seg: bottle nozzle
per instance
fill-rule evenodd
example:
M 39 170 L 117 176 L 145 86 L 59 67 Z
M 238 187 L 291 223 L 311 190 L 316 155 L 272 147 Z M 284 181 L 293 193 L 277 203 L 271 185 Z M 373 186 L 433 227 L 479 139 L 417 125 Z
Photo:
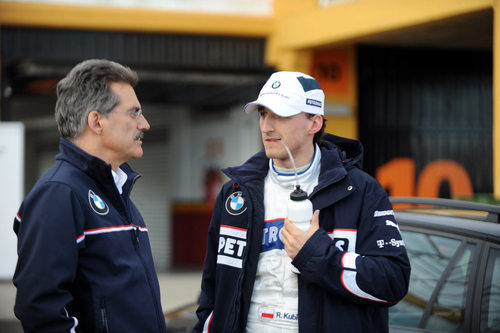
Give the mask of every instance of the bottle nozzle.
M 295 190 L 290 193 L 290 199 L 293 201 L 300 201 L 308 199 L 308 197 L 307 192 L 306 192 L 300 188 L 300 185 L 296 185 L 296 186 Z

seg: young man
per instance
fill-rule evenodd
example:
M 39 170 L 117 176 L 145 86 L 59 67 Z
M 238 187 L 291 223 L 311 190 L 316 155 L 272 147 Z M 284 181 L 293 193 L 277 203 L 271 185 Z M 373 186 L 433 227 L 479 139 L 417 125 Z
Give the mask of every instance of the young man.
M 362 147 L 359 142 L 323 133 L 324 127 L 324 94 L 316 80 L 306 74 L 295 72 L 277 72 L 272 75 L 262 89 L 257 100 L 245 106 L 246 113 L 260 111 L 260 126 L 264 148 L 241 166 L 223 170 L 231 181 L 224 185 L 217 199 L 209 231 L 199 307 L 197 311 L 199 321 L 194 330 L 199 332 L 388 332 L 388 307 L 402 299 L 408 288 L 410 267 L 404 244 L 395 221 L 391 205 L 384 190 L 377 181 L 361 170 Z M 296 164 L 300 187 L 307 192 L 315 210 L 309 230 L 302 231 L 287 219 L 286 204 L 296 182 L 291 161 L 283 144 L 289 147 Z M 299 275 L 291 271 L 292 265 L 299 270 Z
M 150 129 L 133 88 L 137 82 L 137 74 L 121 64 L 105 60 L 87 60 L 77 65 L 58 84 L 55 117 L 61 136 L 59 150 L 54 166 L 42 176 L 24 200 L 14 221 L 14 229 L 18 237 L 18 262 L 13 281 L 17 288 L 15 314 L 20 319 L 25 332 L 166 332 L 158 282 L 154 266 L 146 227 L 140 213 L 129 198 L 133 184 L 139 177 L 125 161 L 143 156 L 142 143 L 143 132 Z

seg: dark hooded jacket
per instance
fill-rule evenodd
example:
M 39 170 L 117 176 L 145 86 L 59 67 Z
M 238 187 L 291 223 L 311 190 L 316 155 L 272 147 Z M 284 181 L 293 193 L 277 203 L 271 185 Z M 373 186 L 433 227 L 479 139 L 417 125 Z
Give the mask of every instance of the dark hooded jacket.
M 395 220 L 392 208 L 385 191 L 376 180 L 361 170 L 362 148 L 360 142 L 327 134 L 321 144 L 321 162 L 318 184 L 309 196 L 315 210 L 320 209 L 319 223 L 320 228 L 306 243 L 291 263 L 302 272 L 298 277 L 299 332 L 388 332 L 388 307 L 400 301 L 407 293 L 410 273 L 410 266 L 405 247 Z M 195 332 L 244 332 L 260 253 L 264 221 L 263 187 L 270 163 L 265 152 L 260 151 L 241 166 L 223 170 L 231 180 L 224 185 L 218 196 L 209 230 L 199 307 L 197 313 L 199 321 L 195 328 Z M 242 197 L 244 204 L 235 211 L 229 203 L 236 196 Z M 218 246 L 230 242 L 232 251 L 224 251 L 224 246 Z
M 25 332 L 166 332 L 166 327 L 161 304 L 158 280 L 153 263 L 147 229 L 139 212 L 129 197 L 133 184 L 139 176 L 125 163 L 119 167 L 129 176 L 120 195 L 112 177 L 110 165 L 80 149 L 65 139 L 61 139 L 60 152 L 56 157 L 56 163 L 38 181 L 22 203 L 14 222 L 14 230 L 18 237 L 18 260 L 13 283 L 18 287 L 14 313 L 20 319 Z

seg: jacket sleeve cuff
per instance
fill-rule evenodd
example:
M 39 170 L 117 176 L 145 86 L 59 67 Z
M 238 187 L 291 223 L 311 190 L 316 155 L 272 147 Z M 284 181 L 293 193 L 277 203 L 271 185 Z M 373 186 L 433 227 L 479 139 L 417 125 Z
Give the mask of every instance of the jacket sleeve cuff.
M 322 253 L 321 248 L 328 247 L 331 242 L 331 239 L 323 229 L 318 229 L 308 240 L 297 254 L 295 258 L 292 260 L 292 264 L 300 271 L 304 267 L 311 257 L 318 256 L 318 253 Z

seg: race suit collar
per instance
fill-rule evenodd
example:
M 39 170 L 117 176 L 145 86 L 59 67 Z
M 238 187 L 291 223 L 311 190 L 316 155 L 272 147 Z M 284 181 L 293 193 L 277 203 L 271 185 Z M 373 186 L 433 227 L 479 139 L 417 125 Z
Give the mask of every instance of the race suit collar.
M 321 162 L 321 152 L 318 146 L 316 144 L 312 162 L 308 165 L 304 167 L 297 171 L 297 175 L 299 184 L 307 184 L 314 183 L 318 178 Z M 269 161 L 269 172 L 268 174 L 271 180 L 277 184 L 285 188 L 291 188 L 292 191 L 297 181 L 293 169 L 280 169 L 275 167 L 272 158 Z

